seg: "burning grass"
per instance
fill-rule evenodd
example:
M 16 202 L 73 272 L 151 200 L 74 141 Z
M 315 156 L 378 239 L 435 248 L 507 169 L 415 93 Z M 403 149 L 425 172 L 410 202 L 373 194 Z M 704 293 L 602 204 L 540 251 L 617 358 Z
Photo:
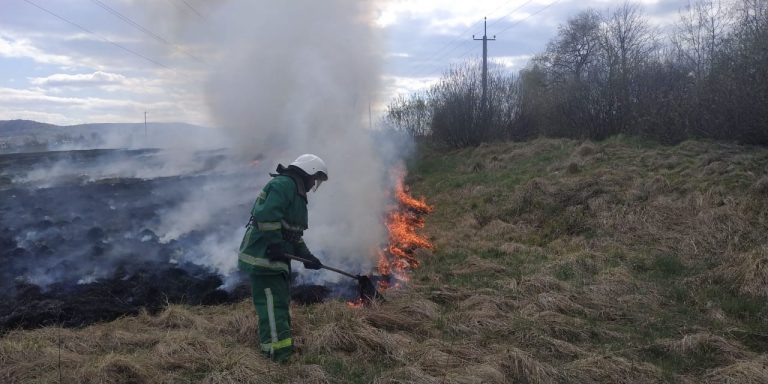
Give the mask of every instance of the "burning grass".
M 768 353 L 765 261 L 768 208 L 761 186 L 768 163 L 768 150 L 690 140 L 675 147 L 648 146 L 622 137 L 598 143 L 582 143 L 564 140 L 542 140 L 521 144 L 494 144 L 448 153 L 425 152 L 410 166 L 412 192 L 427 199 L 400 199 L 405 206 L 389 224 L 407 224 L 403 233 L 394 228 L 393 247 L 383 250 L 389 272 L 401 267 L 404 289 L 387 291 L 387 302 L 353 308 L 339 301 L 292 308 L 297 355 L 288 365 L 273 365 L 258 354 L 257 321 L 250 302 L 212 307 L 170 306 L 155 316 L 146 313 L 80 329 L 47 328 L 7 333 L 0 341 L 0 382 L 56 382 L 61 371 L 62 382 L 133 382 L 486 383 L 654 383 L 659 382 L 768 383 Z M 426 241 L 435 246 L 416 251 Z M 61 344 L 61 370 L 57 361 Z M 578 172 L 567 170 L 574 163 Z

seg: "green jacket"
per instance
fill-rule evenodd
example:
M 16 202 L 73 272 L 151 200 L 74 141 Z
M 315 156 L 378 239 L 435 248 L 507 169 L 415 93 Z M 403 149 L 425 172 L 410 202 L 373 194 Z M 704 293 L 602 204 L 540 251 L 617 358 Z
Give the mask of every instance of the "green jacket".
M 299 178 L 284 173 L 273 177 L 266 185 L 257 198 L 251 210 L 251 217 L 239 250 L 239 266 L 242 271 L 254 274 L 271 274 L 277 272 L 290 273 L 290 262 L 270 262 L 266 256 L 267 245 L 278 242 L 282 244 L 283 251 L 300 257 L 311 254 L 301 236 L 308 227 L 307 202 L 303 181 Z M 293 236 L 283 236 L 288 233 Z

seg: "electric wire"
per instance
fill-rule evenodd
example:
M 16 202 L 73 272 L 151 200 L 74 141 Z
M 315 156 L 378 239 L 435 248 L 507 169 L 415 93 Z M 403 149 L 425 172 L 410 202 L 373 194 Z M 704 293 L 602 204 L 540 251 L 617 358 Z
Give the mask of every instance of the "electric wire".
M 447 43 L 440 47 L 439 49 L 435 50 L 433 54 L 429 56 L 425 62 L 431 61 L 439 56 L 442 56 L 443 50 L 454 45 L 460 45 L 464 40 L 462 36 L 481 22 L 478 21 L 468 27 L 455 37 Z M 421 63 L 412 71 L 416 73 L 409 73 L 410 75 L 415 74 L 422 71 L 420 67 L 430 64 Z M 448 51 L 449 52 L 456 49 L 455 47 Z
M 187 10 L 187 9 L 181 6 L 174 1 L 172 0 L 166 0 L 167 2 L 177 9 L 183 12 L 186 12 Z
M 193 7 L 185 0 L 181 0 L 189 9 L 199 17 L 204 20 L 205 20 L 205 17 Z
M 441 60 L 448 56 L 449 54 L 466 43 L 466 41 L 461 37 L 482 22 L 478 21 L 466 28 L 453 39 L 436 51 L 427 60 L 410 71 L 406 75 L 408 76 L 421 73 L 430 65 L 428 62 Z M 515 0 L 509 0 L 486 15 L 492 16 Z M 505 17 L 526 5 L 534 0 L 528 0 L 528 1 L 508 14 L 504 16 Z M 442 52 L 446 48 L 453 46 L 448 51 Z
M 91 0 L 91 1 L 105 10 L 110 13 L 119 18 L 130 25 L 149 36 L 158 41 L 165 44 L 172 44 L 162 37 L 149 30 L 127 17 L 123 15 L 119 12 L 99 0 Z
M 503 16 L 493 21 L 488 27 L 492 27 L 508 17 L 512 15 L 516 12 L 532 2 L 533 2 L 533 0 L 529 0 L 524 3 Z
M 178 50 L 199 63 L 204 63 L 201 59 L 193 55 L 178 45 L 171 42 L 159 35 L 144 27 L 118 11 L 110 7 L 101 1 L 99 0 L 90 0 L 100 7 L 115 16 L 122 20 L 136 29 L 149 36 L 155 40 Z
M 530 15 L 524 18 L 497 32 L 497 34 L 499 34 L 503 33 L 512 28 L 518 25 L 529 18 L 539 14 L 545 10 L 560 2 L 562 0 L 555 0 L 549 4 Z
M 539 14 L 549 8 L 563 0 L 555 0 L 537 11 L 516 22 L 497 32 L 495 35 L 499 35 L 519 25 L 530 18 Z M 468 50 L 463 53 L 459 58 L 463 58 L 472 51 Z
M 468 41 L 460 38 L 466 33 L 474 27 L 481 23 L 481 20 L 471 25 L 449 43 L 439 50 L 434 52 L 435 54 L 417 66 L 406 74 L 407 77 L 422 73 L 431 66 L 431 62 L 444 60 L 449 57 L 450 54 L 463 45 L 465 46 Z M 531 3 L 534 0 L 529 0 L 491 23 L 489 28 Z M 492 16 L 515 0 L 510 0 L 487 15 Z M 442 53 L 440 53 L 441 50 L 451 45 L 454 47 L 449 50 Z M 462 52 L 470 51 L 474 48 L 470 48 Z
M 117 47 L 129 53 L 134 55 L 162 68 L 172 70 L 171 68 L 155 60 L 124 46 L 86 28 L 81 25 L 69 20 L 30 0 L 22 0 L 29 4 L 61 20 L 73 26 L 97 37 L 104 41 Z

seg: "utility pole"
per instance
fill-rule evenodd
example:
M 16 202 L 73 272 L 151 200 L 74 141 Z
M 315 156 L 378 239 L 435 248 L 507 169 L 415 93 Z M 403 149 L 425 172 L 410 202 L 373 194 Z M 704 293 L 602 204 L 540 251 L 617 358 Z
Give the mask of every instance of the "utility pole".
M 482 89 L 481 104 L 484 112 L 487 104 L 486 96 L 487 94 L 487 42 L 496 40 L 495 35 L 490 40 L 487 36 L 487 16 L 484 19 L 484 34 L 482 39 L 475 38 L 475 35 L 472 36 L 475 41 L 483 40 L 483 58 L 482 81 Z

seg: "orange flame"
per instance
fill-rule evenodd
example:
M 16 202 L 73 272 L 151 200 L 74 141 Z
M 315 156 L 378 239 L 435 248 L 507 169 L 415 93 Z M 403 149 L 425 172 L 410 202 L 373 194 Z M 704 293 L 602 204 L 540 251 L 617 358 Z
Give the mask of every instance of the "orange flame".
M 424 198 L 416 199 L 409 194 L 404 183 L 405 171 L 401 168 L 393 170 L 392 175 L 395 179 L 395 196 L 397 204 L 390 211 L 387 217 L 386 227 L 389 233 L 388 239 L 389 245 L 383 250 L 379 252 L 378 272 L 384 276 L 396 276 L 398 280 L 408 281 L 407 272 L 419 266 L 420 262 L 414 254 L 415 250 L 421 248 L 430 249 L 434 247 L 425 236 L 418 234 L 416 230 L 424 227 L 424 221 L 421 216 L 431 212 L 433 208 L 427 204 Z
M 409 281 L 408 273 L 420 265 L 420 261 L 416 258 L 415 251 L 420 248 L 432 249 L 433 245 L 426 237 L 415 232 L 424 226 L 424 220 L 422 216 L 431 212 L 434 208 L 427 204 L 424 198 L 415 198 L 410 195 L 404 183 L 405 169 L 401 167 L 393 170 L 390 175 L 395 180 L 394 196 L 396 204 L 391 206 L 387 215 L 385 225 L 388 231 L 388 245 L 378 251 L 377 273 L 382 277 L 376 284 L 379 291 L 400 287 L 402 283 Z M 347 302 L 348 306 L 355 308 L 363 305 L 362 298 L 355 301 Z
M 348 301 L 347 304 L 350 308 L 359 308 L 363 306 L 364 304 L 364 300 L 361 298 L 358 299 L 354 301 Z

